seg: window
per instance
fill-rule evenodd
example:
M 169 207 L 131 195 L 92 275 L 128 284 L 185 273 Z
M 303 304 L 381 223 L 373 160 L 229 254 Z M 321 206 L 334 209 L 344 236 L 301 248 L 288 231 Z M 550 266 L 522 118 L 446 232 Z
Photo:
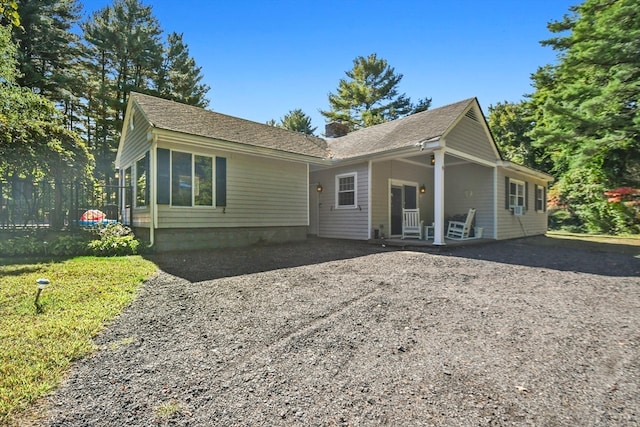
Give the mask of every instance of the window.
M 194 155 L 188 153 L 173 151 L 171 153 L 171 205 L 176 206 L 213 206 L 213 157 Z
M 535 206 L 535 210 L 543 212 L 546 211 L 546 206 L 545 187 L 536 185 Z
M 339 208 L 356 208 L 356 185 L 357 177 L 356 173 L 351 173 L 349 174 L 344 174 L 336 176 L 336 206 Z
M 143 207 L 147 206 L 149 199 L 149 188 L 148 184 L 149 166 L 149 153 L 147 152 L 145 156 L 136 162 L 136 207 Z
M 132 184 L 131 179 L 132 178 L 131 171 L 132 167 L 129 167 L 125 169 L 124 178 L 124 184 L 125 188 L 124 192 L 125 206 L 127 207 L 131 206 L 132 200 L 131 188 Z
M 192 154 L 173 151 L 171 159 L 172 185 L 171 201 L 173 206 L 192 206 Z
M 196 206 L 212 206 L 213 202 L 212 181 L 213 165 L 211 157 L 207 157 L 195 155 L 194 158 L 194 201 Z
M 521 206 L 525 207 L 525 184 L 524 182 L 512 179 L 509 179 L 509 209 L 517 206 Z

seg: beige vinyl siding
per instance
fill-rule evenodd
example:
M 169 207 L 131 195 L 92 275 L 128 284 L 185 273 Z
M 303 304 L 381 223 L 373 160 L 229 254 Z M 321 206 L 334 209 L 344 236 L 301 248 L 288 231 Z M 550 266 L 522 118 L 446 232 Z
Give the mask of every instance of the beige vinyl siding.
M 217 157 L 225 157 L 227 161 L 227 207 L 175 207 L 168 205 L 158 205 L 158 228 L 233 227 L 302 226 L 308 226 L 307 168 L 306 164 L 260 157 L 236 153 L 230 153 L 218 150 L 208 152 L 200 150 L 193 154 Z M 187 152 L 193 152 L 177 144 L 163 144 L 161 140 L 158 147 Z
M 491 161 L 498 160 L 493 142 L 488 138 L 483 125 L 479 122 L 468 117 L 464 116 L 459 122 L 446 136 L 446 143 L 447 147 L 463 152 L 480 159 Z
M 312 173 L 310 181 L 322 184 L 324 190 L 319 195 L 319 222 L 318 233 L 319 237 L 354 239 L 364 240 L 368 238 L 368 163 L 363 163 L 358 165 L 346 166 Z M 336 175 L 357 173 L 356 186 L 356 208 L 336 208 Z
M 470 208 L 476 208 L 475 226 L 483 228 L 483 238 L 494 238 L 494 200 L 493 193 L 494 169 L 476 164 L 468 163 L 445 167 L 445 220 L 450 216 L 467 213 Z M 445 232 L 448 225 L 445 222 Z
M 497 201 L 496 205 L 498 222 L 498 239 L 505 239 L 544 234 L 547 230 L 547 212 L 543 211 L 536 212 L 535 207 L 535 184 L 545 187 L 548 184 L 542 180 L 534 179 L 518 172 L 499 167 L 497 175 Z M 505 208 L 505 177 L 509 177 L 524 182 L 528 184 L 528 194 L 526 194 L 526 203 L 527 209 L 523 216 L 514 216 L 510 210 Z
M 150 149 L 151 145 L 147 139 L 147 132 L 149 128 L 149 123 L 145 120 L 143 115 L 137 110 L 134 114 L 134 129 L 127 129 L 126 136 L 120 158 L 120 162 L 119 166 L 123 169 L 131 167 L 132 175 L 132 182 L 135 182 L 135 165 L 136 161 L 143 157 Z M 150 207 L 149 205 L 140 208 L 132 207 L 132 225 L 135 227 L 150 227 Z M 153 179 L 150 169 L 149 174 L 149 186 Z M 135 186 L 134 188 L 133 198 L 135 199 Z
M 136 160 L 143 156 L 145 152 L 149 150 L 151 145 L 147 138 L 147 132 L 150 126 L 141 113 L 137 112 L 134 115 L 134 129 L 128 129 L 121 154 L 120 161 L 120 167 L 124 168 L 134 164 Z

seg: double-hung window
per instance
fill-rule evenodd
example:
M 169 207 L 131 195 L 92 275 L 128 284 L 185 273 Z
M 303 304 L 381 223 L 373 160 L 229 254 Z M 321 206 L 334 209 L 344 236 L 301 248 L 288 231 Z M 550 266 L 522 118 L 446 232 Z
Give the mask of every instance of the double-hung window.
M 357 193 L 356 191 L 357 185 L 357 174 L 355 173 L 342 174 L 336 176 L 336 204 L 337 208 L 356 208 Z
M 535 187 L 536 194 L 535 192 L 535 210 L 539 212 L 544 212 L 546 207 L 545 192 L 545 187 L 537 185 Z
M 509 179 L 509 208 L 513 209 L 515 207 L 520 206 L 525 207 L 525 183 L 519 180 Z

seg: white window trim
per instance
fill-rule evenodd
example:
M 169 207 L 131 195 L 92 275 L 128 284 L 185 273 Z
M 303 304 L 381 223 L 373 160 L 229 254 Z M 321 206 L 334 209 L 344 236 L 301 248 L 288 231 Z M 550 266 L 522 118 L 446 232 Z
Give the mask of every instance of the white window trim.
M 535 194 L 534 207 L 537 213 L 546 213 L 545 210 L 545 202 L 546 204 L 545 195 L 545 187 L 536 184 L 535 187 Z M 538 201 L 540 201 L 540 209 L 538 209 Z M 538 192 L 540 192 L 540 199 L 538 196 Z
M 352 172 L 336 175 L 335 180 L 335 205 L 336 209 L 354 209 L 358 207 L 358 195 L 357 189 L 358 187 L 357 172 Z M 339 205 L 339 183 L 341 178 L 347 178 L 352 176 L 354 179 L 354 205 Z
M 526 186 L 525 182 L 517 179 L 509 178 L 509 208 L 512 209 L 516 206 L 523 206 L 526 210 Z M 515 205 L 511 203 L 512 196 L 511 189 L 511 185 L 512 183 L 516 184 L 516 200 L 520 199 L 520 195 L 524 204 L 521 205 Z M 520 185 L 522 188 L 522 193 L 520 194 L 517 191 Z

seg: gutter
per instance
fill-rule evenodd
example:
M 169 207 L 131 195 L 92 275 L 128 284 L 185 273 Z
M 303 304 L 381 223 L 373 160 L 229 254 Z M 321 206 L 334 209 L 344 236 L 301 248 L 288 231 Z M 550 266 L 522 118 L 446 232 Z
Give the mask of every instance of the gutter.
M 554 182 L 554 177 L 545 173 L 536 170 L 519 164 L 508 161 L 498 161 L 498 165 L 507 169 L 511 169 L 521 173 L 529 175 L 550 182 Z

